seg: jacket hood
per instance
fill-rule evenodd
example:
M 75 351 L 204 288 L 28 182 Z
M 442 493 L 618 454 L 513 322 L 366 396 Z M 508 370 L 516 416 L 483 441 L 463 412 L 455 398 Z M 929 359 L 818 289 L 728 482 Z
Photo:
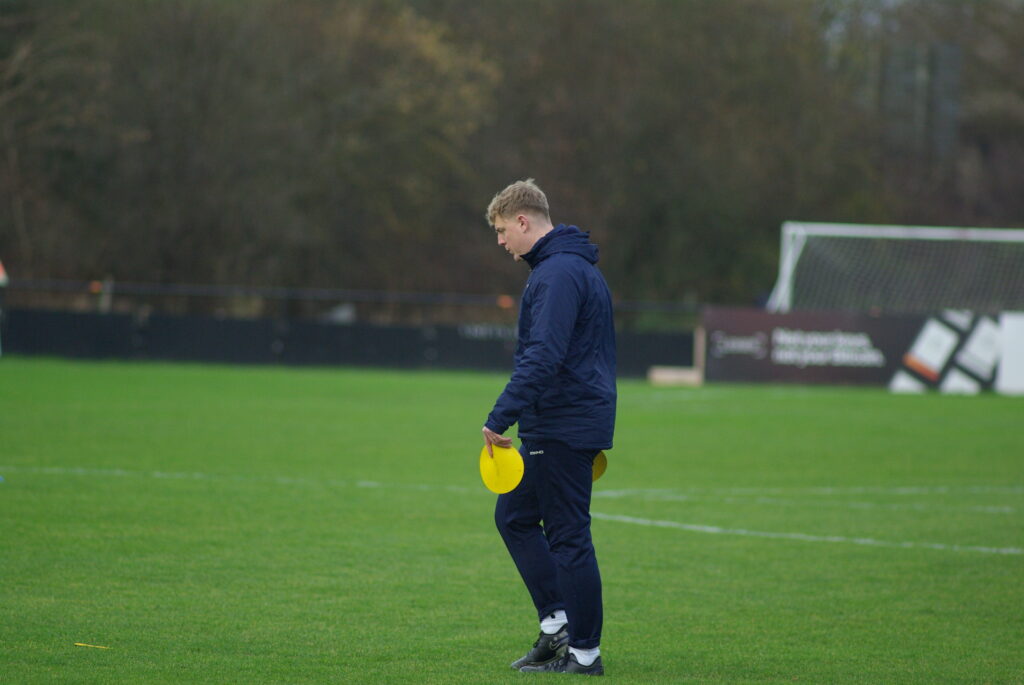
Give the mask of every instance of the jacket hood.
M 589 232 L 585 232 L 573 225 L 559 224 L 537 242 L 531 250 L 522 256 L 523 260 L 532 268 L 551 255 L 562 252 L 578 254 L 592 264 L 597 264 L 599 257 L 598 247 L 589 240 Z

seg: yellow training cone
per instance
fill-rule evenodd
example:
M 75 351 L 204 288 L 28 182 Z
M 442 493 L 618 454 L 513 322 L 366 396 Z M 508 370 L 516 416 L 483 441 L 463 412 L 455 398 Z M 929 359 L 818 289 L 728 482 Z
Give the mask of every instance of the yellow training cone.
M 607 458 L 604 452 L 600 451 L 594 459 L 593 463 L 592 480 L 596 481 L 603 475 L 607 468 Z
M 486 446 L 481 450 L 480 461 L 480 473 L 485 486 L 494 493 L 501 494 L 509 492 L 516 488 L 522 479 L 524 471 L 524 464 L 520 453 L 515 449 L 492 445 L 493 457 L 489 454 Z

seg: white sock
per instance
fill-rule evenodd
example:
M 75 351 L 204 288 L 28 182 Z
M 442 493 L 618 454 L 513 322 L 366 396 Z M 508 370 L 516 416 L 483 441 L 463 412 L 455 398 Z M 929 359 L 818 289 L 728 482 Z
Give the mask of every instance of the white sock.
M 550 634 L 554 634 L 560 631 L 567 623 L 567 618 L 564 610 L 558 610 L 542 618 L 539 624 L 543 633 Z
M 593 664 L 600 655 L 600 648 L 596 647 L 591 649 L 579 649 L 569 646 L 569 652 L 575 656 L 577 661 L 583 666 L 589 666 Z

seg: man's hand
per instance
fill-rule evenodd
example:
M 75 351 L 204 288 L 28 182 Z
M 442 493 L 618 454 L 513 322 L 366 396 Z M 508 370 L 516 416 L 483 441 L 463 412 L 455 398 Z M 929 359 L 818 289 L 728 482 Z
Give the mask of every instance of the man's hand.
M 482 429 L 486 447 L 489 455 L 493 458 L 493 445 L 496 445 L 500 447 L 511 447 L 512 443 L 512 439 L 508 437 L 505 437 L 491 430 L 485 426 Z

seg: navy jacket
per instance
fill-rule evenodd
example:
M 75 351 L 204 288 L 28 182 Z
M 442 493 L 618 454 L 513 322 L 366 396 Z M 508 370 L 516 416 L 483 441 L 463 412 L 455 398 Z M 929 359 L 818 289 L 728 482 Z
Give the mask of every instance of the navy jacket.
M 518 437 L 523 440 L 558 440 L 576 449 L 609 449 L 612 445 L 616 407 L 616 350 L 611 298 L 606 282 L 597 267 L 598 249 L 578 227 L 560 224 L 537 242 L 523 258 L 532 269 L 525 288 L 520 307 L 515 365 L 512 376 L 488 417 L 486 427 L 500 434 L 518 421 Z

